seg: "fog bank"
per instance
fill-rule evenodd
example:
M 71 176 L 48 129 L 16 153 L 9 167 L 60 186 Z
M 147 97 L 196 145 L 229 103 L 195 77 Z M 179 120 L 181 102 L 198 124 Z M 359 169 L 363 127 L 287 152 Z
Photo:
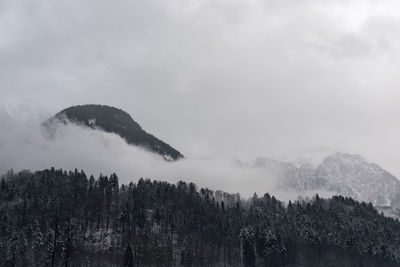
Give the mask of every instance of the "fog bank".
M 4 126 L 0 134 L 0 171 L 4 172 L 10 169 L 16 171 L 27 169 L 34 171 L 51 167 L 62 168 L 68 170 L 83 169 L 88 175 L 92 174 L 97 176 L 101 173 L 108 175 L 114 172 L 119 176 L 121 183 L 135 182 L 141 177 L 167 181 L 173 183 L 182 180 L 195 183 L 200 187 L 208 187 L 214 190 L 220 189 L 232 193 L 238 192 L 244 197 L 250 196 L 255 192 L 261 194 L 274 191 L 275 177 L 268 175 L 265 170 L 254 168 L 247 168 L 239 165 L 236 160 L 232 159 L 204 157 L 200 158 L 187 158 L 174 162 L 167 162 L 158 155 L 137 147 L 129 145 L 117 135 L 82 127 L 74 124 L 65 125 L 61 123 L 57 124 L 57 129 L 51 137 L 40 124 L 40 118 L 16 118 L 3 110 L 0 114 L 0 124 Z

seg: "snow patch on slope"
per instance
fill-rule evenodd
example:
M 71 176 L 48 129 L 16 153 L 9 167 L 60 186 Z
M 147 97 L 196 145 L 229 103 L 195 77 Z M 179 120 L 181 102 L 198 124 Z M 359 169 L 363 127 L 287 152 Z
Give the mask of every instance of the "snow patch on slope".
M 316 166 L 307 162 L 292 164 L 294 163 L 281 162 L 268 158 L 257 157 L 253 165 L 258 168 L 264 168 L 270 173 L 274 174 L 278 177 L 276 186 L 281 190 L 296 192 L 300 193 L 311 190 L 322 190 L 350 197 L 360 201 L 372 202 L 374 205 L 383 206 L 387 206 L 391 205 L 393 200 L 397 199 L 400 192 L 400 181 L 394 176 L 376 164 L 369 162 L 359 155 L 337 152 L 332 155 L 325 157 L 320 164 Z

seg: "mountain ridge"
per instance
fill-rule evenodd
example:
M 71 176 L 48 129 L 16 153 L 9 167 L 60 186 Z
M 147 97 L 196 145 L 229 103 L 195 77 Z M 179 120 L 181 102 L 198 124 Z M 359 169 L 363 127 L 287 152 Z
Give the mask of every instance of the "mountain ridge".
M 277 178 L 277 188 L 286 191 L 303 192 L 309 190 L 323 190 L 351 197 L 360 201 L 370 202 L 378 206 L 391 206 L 398 202 L 394 200 L 400 199 L 400 180 L 377 164 L 369 162 L 360 155 L 338 152 L 325 157 L 320 164 L 314 166 L 310 164 L 302 164 L 297 166 L 292 163 L 278 161 L 268 158 L 258 157 L 252 166 L 265 169 Z
M 102 130 L 109 133 L 115 133 L 125 140 L 128 144 L 138 146 L 160 155 L 165 159 L 169 161 L 174 161 L 184 157 L 180 152 L 168 144 L 149 133 L 144 130 L 128 113 L 121 109 L 112 106 L 93 104 L 89 104 L 85 105 L 78 105 L 69 107 L 62 110 L 46 121 L 44 123 L 45 126 L 51 125 L 54 119 L 63 122 L 64 124 L 73 123 L 97 130 Z

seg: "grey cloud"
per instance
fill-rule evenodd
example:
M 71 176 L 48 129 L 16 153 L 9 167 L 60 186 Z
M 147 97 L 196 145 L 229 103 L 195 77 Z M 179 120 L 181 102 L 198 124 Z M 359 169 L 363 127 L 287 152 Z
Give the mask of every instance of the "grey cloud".
M 298 1 L 217 1 L 213 0 L 193 1 L 102 1 L 49 1 L 45 0 L 27 1 L 6 0 L 0 4 L 0 105 L 17 114 L 23 109 L 39 111 L 49 116 L 67 106 L 86 103 L 101 103 L 119 107 L 127 111 L 147 130 L 162 138 L 189 157 L 208 156 L 253 159 L 258 155 L 267 155 L 278 158 L 294 157 L 324 147 L 360 154 L 399 175 L 397 140 L 400 133 L 396 115 L 400 113 L 398 83 L 398 21 L 400 14 L 396 1 Z

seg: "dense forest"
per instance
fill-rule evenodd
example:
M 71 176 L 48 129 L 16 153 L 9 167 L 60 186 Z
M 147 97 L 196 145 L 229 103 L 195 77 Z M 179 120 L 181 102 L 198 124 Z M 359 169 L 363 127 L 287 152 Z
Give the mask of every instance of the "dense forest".
M 267 193 L 263 196 L 254 195 L 253 199 L 243 200 L 237 195 L 197 188 L 193 183 L 180 182 L 175 185 L 165 182 L 142 179 L 127 185 L 120 185 L 116 173 L 109 176 L 100 175 L 98 179 L 87 177 L 83 171 L 67 171 L 52 169 L 34 172 L 26 171 L 15 174 L 10 170 L 0 181 L 0 266 L 181 266 L 397 266 L 400 262 L 400 222 L 396 219 L 385 217 L 374 209 L 372 205 L 337 196 L 324 200 L 317 195 L 311 200 L 301 200 L 284 204 Z

